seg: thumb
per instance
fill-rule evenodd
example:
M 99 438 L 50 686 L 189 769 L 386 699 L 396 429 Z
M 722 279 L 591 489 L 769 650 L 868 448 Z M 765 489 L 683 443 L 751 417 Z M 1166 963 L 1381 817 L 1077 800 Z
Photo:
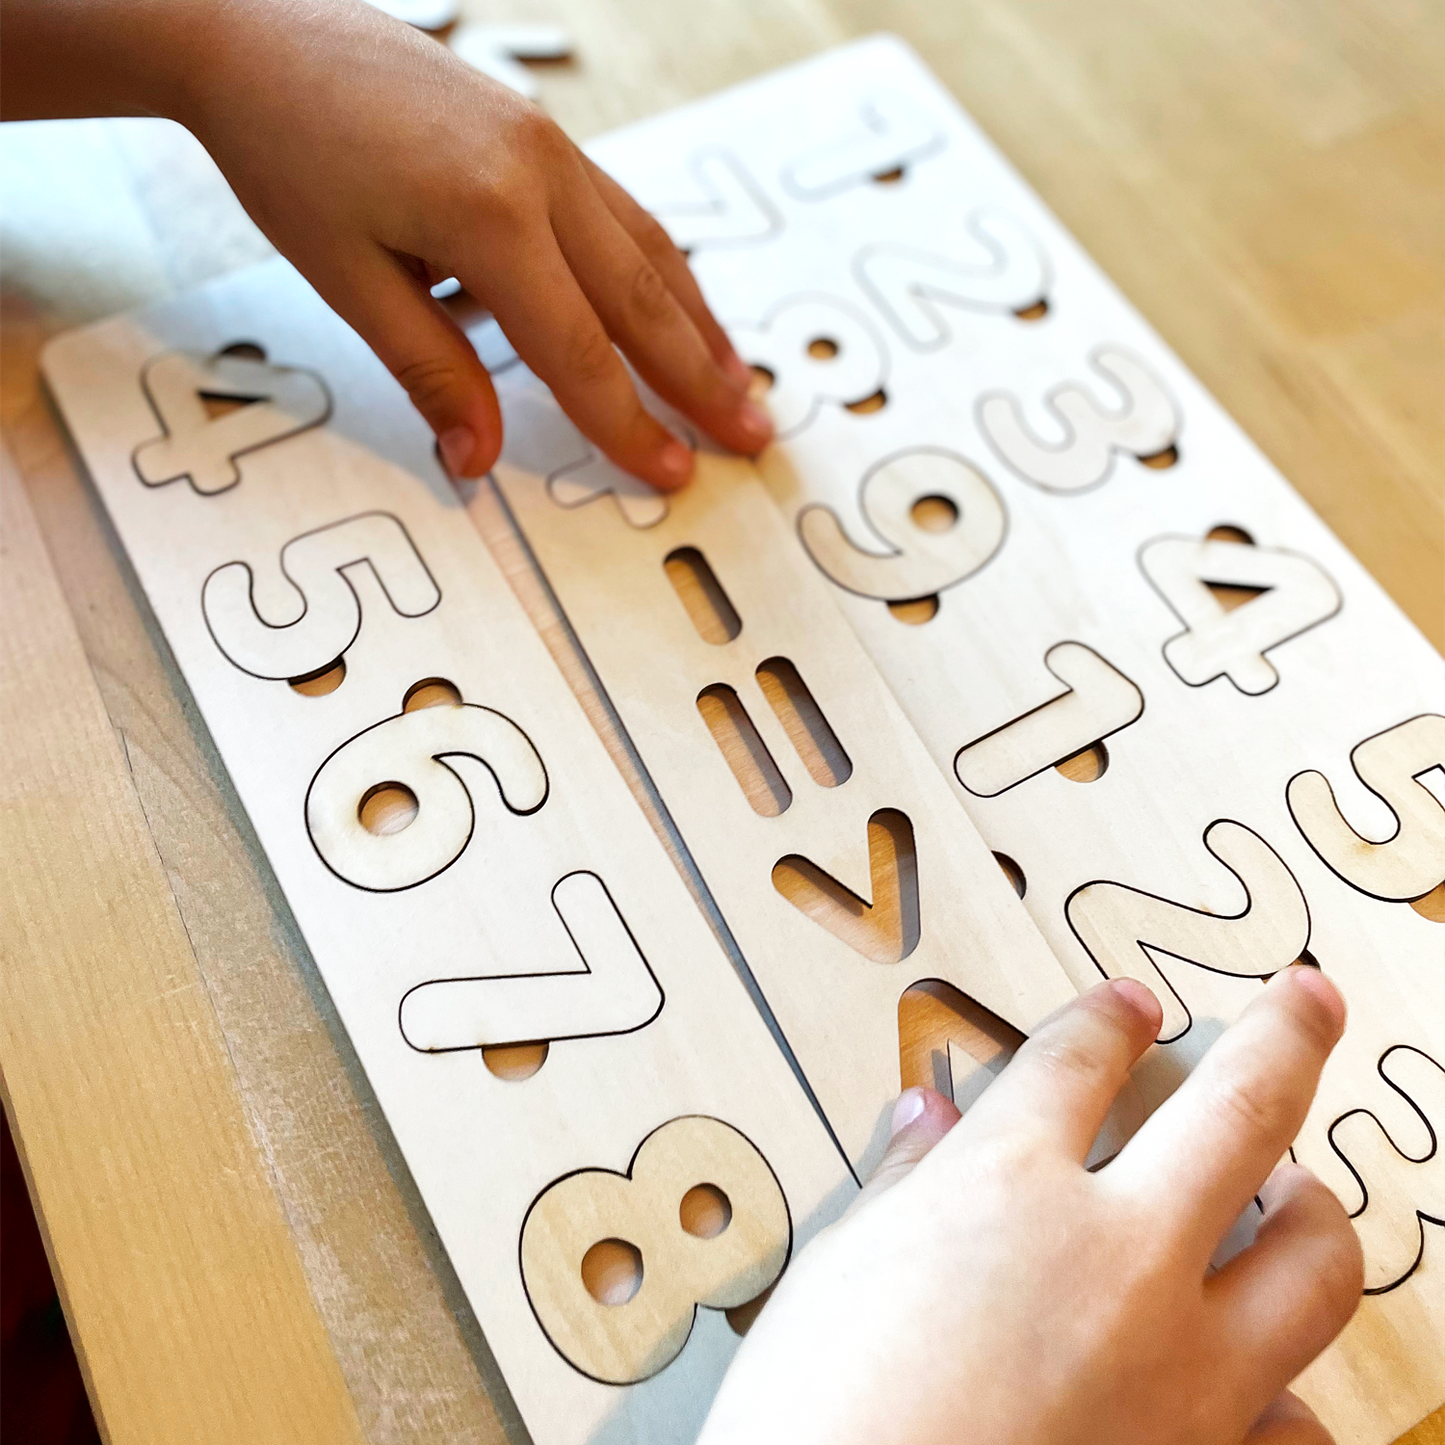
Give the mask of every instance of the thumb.
M 501 449 L 502 417 L 491 379 L 464 333 L 429 293 L 424 281 L 388 253 L 376 252 L 367 262 L 347 268 L 343 275 L 308 276 L 327 302 L 353 327 L 407 392 L 414 406 L 435 433 L 446 469 L 453 477 L 479 477 L 493 465 Z
M 918 1163 L 953 1127 L 961 1117 L 960 1112 L 949 1099 L 931 1088 L 915 1087 L 903 1091 L 895 1105 L 891 1123 L 892 1136 L 884 1156 L 851 1208 L 855 1208 L 884 1192 L 909 1174 Z
M 1333 1445 L 1333 1438 L 1321 1423 L 1313 1410 L 1291 1391 L 1285 1390 L 1272 1402 L 1255 1422 L 1242 1445 Z

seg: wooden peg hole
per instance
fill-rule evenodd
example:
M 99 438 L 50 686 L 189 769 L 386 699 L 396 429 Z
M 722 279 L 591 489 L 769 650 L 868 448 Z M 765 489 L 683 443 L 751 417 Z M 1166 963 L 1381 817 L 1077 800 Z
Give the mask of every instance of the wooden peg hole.
M 775 373 L 769 368 L 758 364 L 753 364 L 750 368 L 752 375 L 752 380 L 748 388 L 748 396 L 755 400 L 763 396 L 775 385 L 776 379 Z
M 1025 896 L 1027 887 L 1026 877 L 1022 869 L 1014 859 L 1008 855 L 995 851 L 993 855 L 1001 870 L 1020 899 Z
M 1227 541 L 1245 545 L 1254 545 L 1254 539 L 1251 534 L 1242 528 L 1231 524 L 1221 524 L 1211 528 L 1206 535 L 1206 540 Z
M 873 174 L 871 178 L 875 184 L 889 185 L 896 184 L 902 180 L 906 172 L 904 167 L 900 165 L 888 170 Z
M 520 1081 L 531 1077 L 539 1071 L 548 1057 L 549 1045 L 546 1041 L 484 1046 L 481 1051 L 484 1064 L 493 1075 L 506 1081 Z
M 393 780 L 374 785 L 363 796 L 358 807 L 358 818 L 367 830 L 376 836 L 388 836 L 401 832 L 412 823 L 418 814 L 419 804 L 415 794 L 404 784 Z
M 593 1299 L 606 1306 L 622 1306 L 634 1298 L 641 1286 L 643 1275 L 642 1256 L 635 1246 L 621 1239 L 611 1238 L 599 1241 L 588 1249 L 581 1263 L 581 1275 L 584 1286 Z
M 258 396 L 227 395 L 205 391 L 200 391 L 198 395 L 209 421 L 214 421 L 234 413 L 248 406 L 261 402 L 265 398 Z
M 1445 923 L 1445 881 L 1422 896 L 1410 901 L 1410 907 L 1425 919 L 1438 923 Z
M 817 360 L 829 360 L 834 358 L 839 354 L 840 348 L 837 342 L 827 337 L 817 337 L 809 342 L 806 349 L 809 356 Z
M 1161 470 L 1170 468 L 1177 464 L 1180 455 L 1177 446 L 1171 445 L 1157 452 L 1138 456 L 1137 460 L 1144 466 L 1154 469 Z
M 460 692 L 449 680 L 437 677 L 425 679 L 414 684 L 406 692 L 403 703 L 403 712 L 411 712 L 430 707 L 461 704 L 462 698 Z
M 932 620 L 938 613 L 940 600 L 937 594 L 919 598 L 890 601 L 886 605 L 893 617 L 902 623 L 915 626 L 922 625 Z
M 220 350 L 219 355 L 228 356 L 248 360 L 263 362 L 267 359 L 266 350 L 258 343 L 247 341 L 239 341 L 230 344 Z
M 724 1310 L 726 1321 L 736 1335 L 745 1336 L 764 1307 L 776 1287 L 776 1281 L 753 1299 L 743 1304 Z
M 344 659 L 339 657 L 336 661 L 317 671 L 298 677 L 290 679 L 288 685 L 294 690 L 304 696 L 313 697 L 325 696 L 335 691 L 342 683 L 346 676 L 346 665 Z
M 1040 320 L 1048 315 L 1050 308 L 1047 299 L 1041 297 L 1038 301 L 1013 312 L 1018 319 L 1028 322 Z
M 710 644 L 723 645 L 737 638 L 742 628 L 741 620 L 707 560 L 697 548 L 689 546 L 673 550 L 664 560 L 664 569 L 677 595 L 699 635 Z
M 714 684 L 702 690 L 697 697 L 698 710 L 749 804 L 759 816 L 774 817 L 787 810 L 793 800 L 791 790 L 735 690 L 726 684 Z
M 872 394 L 856 401 L 845 403 L 845 409 L 854 414 L 861 415 L 876 413 L 887 405 L 887 394 L 882 388 Z
M 914 525 L 922 530 L 934 533 L 945 533 L 956 525 L 959 515 L 958 508 L 952 500 L 939 494 L 917 498 L 910 510 L 910 517 Z
M 1055 764 L 1056 771 L 1072 781 L 1083 783 L 1092 782 L 1103 776 L 1109 765 L 1109 753 L 1103 741 L 1098 741 Z
M 703 1239 L 716 1238 L 728 1228 L 732 1218 L 731 1202 L 725 1192 L 713 1184 L 701 1183 L 689 1189 L 680 1202 L 679 1217 L 682 1228 L 690 1235 Z
M 835 787 L 847 781 L 853 770 L 851 762 L 822 711 L 792 662 L 776 656 L 765 661 L 756 670 L 757 681 L 813 781 L 824 787 Z

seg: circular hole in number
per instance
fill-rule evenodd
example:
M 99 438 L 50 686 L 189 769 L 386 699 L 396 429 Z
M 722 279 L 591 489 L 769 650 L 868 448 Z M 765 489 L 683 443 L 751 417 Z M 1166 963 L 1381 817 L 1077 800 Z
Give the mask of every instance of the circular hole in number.
M 1041 298 L 1035 302 L 1022 308 L 1017 309 L 1014 313 L 1018 319 L 1029 322 L 1040 320 L 1047 316 L 1050 310 L 1048 300 Z
M 1411 908 L 1427 920 L 1439 923 L 1445 923 L 1445 882 L 1443 882 L 1424 895 L 1410 902 Z
M 615 1238 L 600 1240 L 588 1249 L 581 1262 L 581 1275 L 584 1286 L 593 1299 L 606 1306 L 619 1306 L 627 1303 L 636 1296 L 643 1279 L 643 1264 L 640 1252 L 629 1242 Z
M 906 168 L 900 165 L 887 170 L 874 174 L 871 178 L 874 183 L 886 185 L 896 184 L 904 178 Z
M 406 692 L 403 703 L 403 712 L 410 712 L 429 707 L 448 705 L 459 705 L 462 701 L 460 692 L 449 680 L 442 678 L 428 678 L 414 684 Z
M 825 360 L 834 358 L 839 354 L 840 348 L 836 342 L 826 337 L 816 337 L 809 342 L 806 349 L 809 356 L 818 360 Z
M 1180 455 L 1178 447 L 1172 444 L 1159 451 L 1151 454 L 1137 456 L 1137 460 L 1143 465 L 1150 468 L 1159 470 L 1171 468 L 1178 463 Z
M 264 348 L 255 342 L 239 341 L 225 347 L 217 354 L 236 358 L 264 362 L 267 354 Z
M 911 506 L 910 515 L 913 524 L 922 530 L 935 533 L 947 532 L 956 525 L 959 515 L 958 508 L 951 499 L 940 495 L 929 495 L 917 499 Z
M 289 686 L 298 693 L 310 697 L 323 696 L 335 691 L 344 681 L 346 674 L 346 666 L 344 658 L 339 658 L 334 662 L 315 672 L 289 680 Z
M 530 1078 L 540 1070 L 548 1057 L 549 1046 L 546 1041 L 484 1046 L 481 1051 L 484 1064 L 493 1075 L 503 1080 L 514 1081 Z
M 1098 741 L 1055 764 L 1056 771 L 1072 781 L 1083 783 L 1092 782 L 1103 776 L 1109 765 L 1109 755 L 1104 743 Z
M 419 805 L 415 794 L 404 783 L 388 781 L 376 785 L 366 792 L 358 807 L 358 818 L 367 830 L 376 836 L 387 836 L 401 832 L 412 823 L 418 813 Z
M 1206 535 L 1206 540 L 1225 541 L 1246 545 L 1254 545 L 1254 540 L 1251 534 L 1240 527 L 1230 524 L 1222 524 L 1211 528 Z
M 994 858 L 1016 893 L 1021 900 L 1025 896 L 1027 885 L 1027 881 L 1024 872 L 1013 858 L 1001 852 L 993 852 Z
M 854 414 L 859 415 L 872 414 L 884 408 L 887 404 L 887 395 L 884 390 L 880 389 L 870 395 L 855 401 L 845 403 L 845 409 Z
M 776 380 L 775 374 L 771 369 L 754 363 L 750 368 L 752 375 L 752 381 L 748 388 L 749 396 L 756 399 L 772 389 Z
M 917 626 L 925 624 L 935 617 L 939 609 L 939 597 L 935 594 L 921 598 L 891 601 L 886 604 L 893 617 L 904 624 Z
M 722 1234 L 729 1226 L 732 1216 L 731 1205 L 727 1195 L 718 1187 L 704 1182 L 689 1189 L 682 1199 L 679 1208 L 679 1216 L 682 1227 L 689 1234 L 702 1239 L 712 1239 Z

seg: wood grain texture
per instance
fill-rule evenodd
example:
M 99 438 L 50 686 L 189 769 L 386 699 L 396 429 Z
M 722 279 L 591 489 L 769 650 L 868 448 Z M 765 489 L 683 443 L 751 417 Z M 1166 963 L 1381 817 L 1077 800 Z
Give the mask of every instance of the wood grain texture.
M 1445 636 L 1441 607 L 1445 367 L 1438 318 L 1445 277 L 1439 174 L 1445 123 L 1445 40 L 1439 8 L 1356 0 L 1325 9 L 1299 0 L 1263 7 L 1235 0 L 1204 7 L 1112 0 L 1081 8 L 1054 0 L 987 0 L 964 11 L 913 0 L 739 0 L 708 20 L 703 44 L 695 10 L 652 0 L 466 0 L 469 18 L 560 20 L 576 38 L 576 62 L 537 70 L 544 105 L 579 139 L 885 25 L 905 36 L 1196 373 L 1436 644 Z M 34 356 L 41 335 L 184 288 L 270 252 L 194 142 L 163 122 L 8 127 L 0 141 L 4 299 L 0 411 L 112 723 L 126 736 L 134 781 L 231 1055 L 236 1089 L 271 1175 L 368 1441 L 501 1440 L 504 1432 L 483 1388 L 486 1348 L 459 1308 L 455 1286 L 218 763 L 38 392 Z M 659 816 L 504 520 L 495 516 L 487 538 L 651 817 Z M 960 1029 L 945 1006 L 903 1010 L 905 1082 L 923 1082 L 906 1060 L 943 1056 Z M 191 1198 L 198 1217 L 227 1208 L 229 1180 L 215 1179 Z M 56 1159 L 57 1189 L 81 1187 L 89 1161 Z M 97 1067 L 124 1068 L 123 1043 L 113 1034 L 98 1038 Z M 1405 1436 L 1411 1445 L 1443 1445 L 1445 1412 Z M 88 1322 L 82 1343 L 109 1347 L 115 1321 Z M 84 940 L 91 915 L 80 913 L 54 936 Z M 292 1391 L 298 1378 L 278 1364 L 274 1389 Z M 94 1240 L 68 1243 L 80 1269 Z M 506 1394 L 490 1376 L 490 1390 L 505 1418 Z M 225 1388 L 192 1372 L 194 1390 Z

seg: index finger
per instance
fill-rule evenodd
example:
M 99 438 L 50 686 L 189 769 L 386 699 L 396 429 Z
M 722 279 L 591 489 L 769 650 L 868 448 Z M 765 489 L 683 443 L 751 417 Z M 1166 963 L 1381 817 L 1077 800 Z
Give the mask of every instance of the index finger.
M 1316 968 L 1293 964 L 1280 972 L 1213 1046 L 1177 1091 L 1156 1111 L 1100 1177 L 1112 1186 L 1156 1199 L 1160 1218 L 1171 1221 L 1201 1255 L 1201 1268 L 1235 1218 L 1256 1194 L 1295 1138 L 1309 1110 L 1323 1065 L 1343 1032 L 1346 1006 L 1336 987 Z

